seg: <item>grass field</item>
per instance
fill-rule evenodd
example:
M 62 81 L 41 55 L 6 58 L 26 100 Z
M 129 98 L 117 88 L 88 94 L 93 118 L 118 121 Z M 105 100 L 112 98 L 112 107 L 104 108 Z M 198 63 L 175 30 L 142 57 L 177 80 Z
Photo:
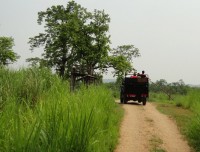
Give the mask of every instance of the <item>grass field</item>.
M 183 96 L 179 95 L 175 95 L 173 101 L 167 101 L 167 99 L 166 95 L 162 94 L 158 94 L 152 93 L 151 99 L 149 100 L 156 102 L 158 110 L 159 110 L 163 113 L 168 115 L 176 120 L 177 124 L 181 131 L 186 137 L 188 139 L 189 143 L 194 149 L 196 152 L 200 152 L 200 103 L 200 89 L 198 88 L 190 88 L 187 95 Z
M 25 151 L 29 152 L 34 151 L 52 151 L 89 152 L 93 151 L 98 152 L 108 152 L 112 151 L 117 143 L 119 126 L 123 113 L 122 109 L 114 102 L 114 98 L 109 90 L 102 86 L 91 86 L 87 88 L 83 86 L 78 90 L 72 93 L 69 90 L 69 85 L 67 81 L 63 81 L 55 75 L 52 75 L 50 71 L 46 69 L 40 69 L 34 68 L 28 69 L 24 69 L 17 71 L 12 71 L 1 68 L 0 71 L 0 122 L 0 152 L 8 152 L 12 151 L 19 152 Z

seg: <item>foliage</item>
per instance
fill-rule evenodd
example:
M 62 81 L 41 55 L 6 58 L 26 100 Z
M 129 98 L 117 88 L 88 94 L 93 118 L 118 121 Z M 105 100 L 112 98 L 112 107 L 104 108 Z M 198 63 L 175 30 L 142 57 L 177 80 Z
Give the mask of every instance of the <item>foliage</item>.
M 171 96 L 175 94 L 185 95 L 187 94 L 188 86 L 184 84 L 186 83 L 182 82 L 184 81 L 182 80 L 177 81 L 179 82 L 167 83 L 167 81 L 163 79 L 159 79 L 161 80 L 157 80 L 154 84 L 153 82 L 151 83 L 150 84 L 150 91 L 156 93 L 160 93 L 162 92 L 168 95 L 168 97 L 169 101 L 172 97 Z
M 99 152 L 103 151 L 106 152 L 113 151 L 118 139 L 119 122 L 122 116 L 122 111 L 118 105 L 114 101 L 109 90 L 101 86 L 91 86 L 87 88 L 83 86 L 74 93 L 70 93 L 68 82 L 60 79 L 58 76 L 54 75 L 47 69 L 30 68 L 26 70 L 24 69 L 17 71 L 11 71 L 7 69 L 1 68 L 0 73 L 1 93 L 0 91 L 1 98 L 0 117 L 0 151 L 4 152 L 17 151 L 23 151 L 27 152 L 36 151 L 60 151 L 87 152 L 92 151 Z M 33 105 L 32 100 L 32 96 L 37 97 Z
M 43 67 L 49 67 L 47 60 L 39 58 L 40 57 L 32 57 L 34 58 L 30 58 L 26 59 L 26 62 L 29 62 L 32 67 L 38 67 L 36 66 L 43 68 L 41 67 L 45 68 Z
M 117 82 L 111 82 L 107 83 L 104 83 L 104 84 L 106 87 L 107 88 L 111 91 L 114 98 L 119 99 L 120 91 L 120 86 L 115 83 Z M 120 83 L 120 85 L 121 85 L 121 84 Z
M 107 63 L 106 64 L 106 59 L 108 56 L 108 50 L 110 49 L 109 45 L 110 41 L 110 36 L 106 35 L 109 29 L 109 25 L 108 24 L 110 21 L 108 14 L 105 14 L 104 11 L 95 10 L 92 14 L 90 19 L 90 23 L 85 27 L 83 27 L 79 33 L 80 38 L 77 43 L 76 47 L 77 51 L 77 59 L 75 63 L 75 64 L 80 66 L 81 68 L 82 73 L 87 73 L 91 75 L 93 75 L 94 70 L 98 69 L 99 70 L 103 70 L 103 69 Z
M 0 37 L 0 66 L 3 65 L 7 65 L 16 61 L 19 57 L 12 49 L 12 48 L 14 45 L 14 39 L 10 37 Z
M 45 33 L 41 33 L 37 36 L 30 39 L 31 50 L 44 44 L 44 52 L 43 57 L 50 67 L 55 67 L 59 72 L 60 76 L 69 75 L 72 67 L 74 66 L 81 71 L 85 71 L 89 74 L 93 74 L 94 70 L 100 68 L 103 63 L 103 59 L 107 56 L 107 52 L 109 48 L 109 36 L 106 34 L 109 28 L 108 24 L 110 20 L 107 14 L 102 11 L 95 10 L 93 14 L 89 12 L 78 4 L 73 1 L 69 1 L 66 7 L 60 5 L 51 7 L 44 11 L 38 13 L 38 23 L 41 25 L 44 21 L 45 25 Z
M 92 12 L 87 11 L 87 9 L 78 4 L 73 0 L 68 2 L 67 6 L 65 7 L 61 5 L 53 6 L 45 11 L 38 12 L 38 24 L 42 25 L 44 22 L 45 33 L 39 33 L 39 35 L 31 38 L 29 42 L 32 50 L 40 46 L 44 46 L 44 52 L 42 56 L 42 59 L 38 58 L 31 58 L 26 61 L 32 62 L 32 65 L 36 65 L 54 68 L 56 69 L 60 76 L 64 77 L 65 75 L 67 78 L 70 76 L 73 66 L 77 72 L 90 75 L 94 75 L 96 71 L 101 74 L 111 67 L 114 68 L 114 75 L 121 78 L 123 77 L 124 73 L 132 70 L 132 61 L 133 57 L 140 57 L 139 50 L 132 45 L 123 45 L 113 49 L 110 49 L 110 36 L 108 36 L 110 19 L 108 13 L 107 15 L 104 11 L 96 10 Z
M 134 45 L 124 45 L 120 46 L 116 47 L 118 48 L 113 48 L 111 51 L 112 55 L 115 56 L 123 56 L 128 60 L 126 61 L 133 62 L 133 57 L 138 57 L 140 56 L 139 49 L 134 47 Z
M 132 70 L 132 68 L 131 63 L 127 61 L 127 59 L 123 56 L 119 55 L 121 56 L 111 56 L 109 60 L 111 65 L 113 65 L 110 67 L 113 67 L 115 69 L 114 74 L 114 76 L 121 77 L 123 77 L 126 71 L 127 72 Z
M 133 70 L 132 64 L 133 60 L 134 57 L 138 57 L 140 56 L 139 49 L 134 47 L 133 45 L 123 45 L 121 46 L 116 47 L 118 48 L 114 48 L 110 51 L 111 55 L 109 59 L 110 63 L 115 70 L 114 73 L 118 78 L 119 79 L 123 78 L 124 74 L 130 72 Z

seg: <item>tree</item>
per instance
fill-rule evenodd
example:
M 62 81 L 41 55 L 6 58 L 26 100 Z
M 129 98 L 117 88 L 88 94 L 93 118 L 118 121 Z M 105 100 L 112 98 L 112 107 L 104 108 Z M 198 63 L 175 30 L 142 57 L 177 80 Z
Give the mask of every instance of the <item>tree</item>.
M 132 70 L 132 67 L 130 62 L 126 60 L 128 59 L 127 58 L 121 55 L 119 56 L 110 56 L 109 59 L 110 64 L 109 62 L 110 66 L 111 64 L 110 68 L 111 66 L 115 71 L 113 72 L 114 76 L 121 77 L 123 77 L 125 73 Z
M 94 70 L 100 68 L 103 63 L 103 58 L 107 57 L 109 46 L 109 36 L 107 36 L 109 18 L 107 14 L 102 11 L 95 10 L 94 13 L 91 13 L 73 1 L 69 1 L 66 7 L 60 5 L 49 8 L 44 12 L 38 12 L 38 23 L 41 24 L 45 20 L 45 33 L 41 33 L 37 36 L 30 38 L 31 50 L 44 44 L 44 51 L 43 56 L 45 61 L 47 61 L 50 67 L 55 67 L 59 72 L 60 76 L 69 75 L 72 68 L 74 65 L 80 71 L 86 72 L 91 75 L 93 74 Z
M 53 6 L 45 11 L 44 12 L 42 11 L 38 13 L 38 24 L 41 25 L 44 21 L 45 23 L 45 33 L 39 33 L 39 35 L 32 38 L 31 37 L 29 42 L 32 50 L 37 47 L 44 46 L 44 53 L 42 54 L 43 58 L 47 61 L 49 66 L 55 68 L 59 71 L 59 75 L 63 77 L 65 75 L 66 71 L 70 71 L 71 66 L 72 68 L 73 61 L 75 58 L 76 53 L 74 49 L 74 46 L 79 38 L 77 35 L 81 26 L 85 23 L 88 15 L 89 17 L 89 13 L 83 8 L 79 5 L 73 1 L 69 1 L 66 7 L 62 6 L 63 5 Z
M 133 58 L 139 57 L 140 56 L 139 49 L 134 47 L 134 45 L 121 45 L 123 46 L 119 46 L 116 48 L 112 48 L 114 49 L 110 50 L 110 56 L 108 58 L 108 63 L 109 67 L 115 68 L 114 69 L 114 76 L 117 76 L 116 85 L 119 86 L 121 85 L 123 78 L 125 74 L 134 70 L 132 63 L 133 63 Z
M 125 73 L 132 71 L 133 69 L 132 62 L 133 64 L 133 58 L 138 57 L 140 56 L 139 49 L 134 47 L 134 45 L 123 45 L 121 46 L 116 47 L 118 48 L 114 48 L 110 51 L 111 55 L 109 59 L 110 63 L 110 65 L 112 65 L 115 70 L 114 73 L 117 77 L 123 77 Z
M 42 25 L 43 21 L 45 25 L 45 32 L 41 33 L 37 36 L 30 38 L 29 42 L 32 50 L 43 45 L 44 47 L 44 52 L 42 55 L 43 58 L 42 61 L 45 61 L 46 66 L 53 67 L 57 69 L 60 76 L 69 76 L 71 71 L 74 66 L 77 71 L 86 74 L 93 75 L 97 69 L 103 72 L 109 67 L 114 67 L 116 76 L 122 75 L 126 72 L 131 70 L 132 66 L 131 63 L 133 57 L 139 57 L 139 50 L 132 45 L 126 45 L 120 46 L 116 49 L 111 50 L 111 56 L 109 56 L 110 45 L 110 36 L 108 35 L 110 18 L 104 11 L 94 10 L 94 12 L 89 12 L 84 8 L 79 5 L 73 1 L 69 1 L 66 7 L 60 5 L 51 7 L 46 10 L 38 13 L 38 24 Z M 29 61 L 35 64 L 40 63 L 41 60 L 37 58 L 31 58 Z
M 176 94 L 185 95 L 187 94 L 188 86 L 186 85 L 185 84 L 183 80 L 179 80 L 178 82 L 166 83 L 168 82 L 164 79 L 159 79 L 161 80 L 158 80 L 154 83 L 150 83 L 150 89 L 151 91 L 156 93 L 160 92 L 164 92 L 168 97 L 169 100 L 173 99 L 172 96 L 172 95 Z
M 181 79 L 177 82 L 169 83 L 168 86 L 168 92 L 172 94 L 177 94 L 186 95 L 187 94 L 188 86 L 186 85 L 185 84 L 183 80 Z
M 118 48 L 114 48 L 111 50 L 111 54 L 114 56 L 123 56 L 128 60 L 126 61 L 133 62 L 133 58 L 135 57 L 135 58 L 140 56 L 139 49 L 134 47 L 134 45 L 123 45 L 121 46 L 116 47 Z
M 35 66 L 37 66 L 41 68 L 44 67 L 49 67 L 48 64 L 48 62 L 44 59 L 42 59 L 38 57 L 32 57 L 34 58 L 29 58 L 25 60 L 30 63 L 30 65 L 34 67 Z
M 110 37 L 107 33 L 109 29 L 109 25 L 110 19 L 108 15 L 104 13 L 104 11 L 95 10 L 93 14 L 92 12 L 89 20 L 89 24 L 83 26 L 79 33 L 80 38 L 76 46 L 77 46 L 77 60 L 78 64 L 82 67 L 81 70 L 90 75 L 94 75 L 93 74 L 96 69 L 102 70 L 105 66 L 107 64 L 106 59 L 108 56 L 108 50 L 110 49 L 109 45 L 110 41 Z
M 12 63 L 16 61 L 18 61 L 16 60 L 20 57 L 17 55 L 18 54 L 14 52 L 12 48 L 14 45 L 14 39 L 10 37 L 0 37 L 0 65 L 4 65 L 4 66 Z

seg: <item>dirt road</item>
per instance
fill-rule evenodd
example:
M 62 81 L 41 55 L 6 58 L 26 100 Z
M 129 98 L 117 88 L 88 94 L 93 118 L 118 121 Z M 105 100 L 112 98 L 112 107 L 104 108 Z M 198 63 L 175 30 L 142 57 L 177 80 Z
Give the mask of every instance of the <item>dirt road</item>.
M 136 103 L 128 103 L 121 106 L 125 109 L 125 115 L 122 124 L 121 123 L 120 136 L 119 143 L 115 151 L 116 152 L 191 152 L 190 148 L 179 132 L 177 127 L 174 122 L 174 121 L 165 115 L 161 114 L 155 107 L 155 106 L 148 102 L 146 106 L 143 106 Z

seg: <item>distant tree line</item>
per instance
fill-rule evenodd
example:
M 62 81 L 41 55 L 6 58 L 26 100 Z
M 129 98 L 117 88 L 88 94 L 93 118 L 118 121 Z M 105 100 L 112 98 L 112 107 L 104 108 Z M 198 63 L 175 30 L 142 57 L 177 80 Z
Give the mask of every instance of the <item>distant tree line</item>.
M 163 92 L 169 95 L 169 96 L 175 94 L 186 95 L 187 93 L 188 87 L 184 82 L 183 80 L 179 80 L 178 82 L 167 83 L 167 81 L 163 79 L 159 79 L 161 80 L 157 80 L 155 83 L 151 82 L 149 87 L 151 92 L 153 92 L 158 93 Z

